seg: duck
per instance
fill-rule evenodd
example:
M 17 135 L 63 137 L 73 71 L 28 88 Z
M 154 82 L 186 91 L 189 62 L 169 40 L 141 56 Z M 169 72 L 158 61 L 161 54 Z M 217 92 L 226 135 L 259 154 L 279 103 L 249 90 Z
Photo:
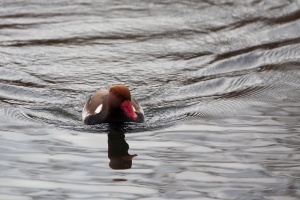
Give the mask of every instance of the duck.
M 82 111 L 82 119 L 85 125 L 92 125 L 104 123 L 114 123 L 135 122 L 140 123 L 144 122 L 144 112 L 142 108 L 135 98 L 132 97 L 130 91 L 128 87 L 123 85 L 113 85 L 108 88 L 101 88 L 94 93 L 90 97 L 85 104 Z

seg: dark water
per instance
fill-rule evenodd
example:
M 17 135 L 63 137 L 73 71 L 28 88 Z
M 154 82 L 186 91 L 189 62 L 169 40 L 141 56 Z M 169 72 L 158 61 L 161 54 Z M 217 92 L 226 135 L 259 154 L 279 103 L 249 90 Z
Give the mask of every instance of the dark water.
M 202 1 L 44 1 L 34 0 L 19 1 L 1 0 L 0 8 L 0 199 L 129 199 L 158 200 L 162 199 L 295 200 L 300 198 L 300 10 L 300 1 L 269 0 L 225 1 L 210 0 Z M 81 109 L 88 96 L 100 87 L 120 83 L 128 86 L 144 108 L 146 119 L 145 124 L 126 124 L 119 136 L 112 135 L 110 125 L 84 126 L 81 120 Z M 122 152 L 139 155 L 130 162 L 126 162 L 127 170 L 114 170 L 109 167 L 119 162 Z

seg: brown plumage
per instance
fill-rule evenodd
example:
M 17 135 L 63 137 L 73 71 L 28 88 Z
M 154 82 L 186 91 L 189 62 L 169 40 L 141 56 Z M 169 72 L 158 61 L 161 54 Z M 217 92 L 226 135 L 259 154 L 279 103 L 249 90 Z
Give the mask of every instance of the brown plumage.
M 130 91 L 126 86 L 122 85 L 115 85 L 107 89 L 102 88 L 95 92 L 89 99 L 84 106 L 82 114 L 82 118 L 84 123 L 90 125 L 104 123 L 109 123 L 132 122 L 144 122 L 144 113 L 142 108 L 136 100 L 131 96 Z

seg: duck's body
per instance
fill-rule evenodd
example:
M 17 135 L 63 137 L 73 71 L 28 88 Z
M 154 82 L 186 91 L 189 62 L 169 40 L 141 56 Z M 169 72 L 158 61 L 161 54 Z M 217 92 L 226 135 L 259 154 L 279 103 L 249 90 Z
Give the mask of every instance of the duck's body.
M 83 122 L 88 125 L 91 125 L 103 123 L 111 123 L 134 122 L 144 122 L 144 113 L 142 108 L 139 104 L 131 95 L 129 90 L 126 86 L 120 85 L 115 85 L 107 89 L 102 88 L 95 92 L 89 99 L 86 103 L 83 109 L 82 116 Z

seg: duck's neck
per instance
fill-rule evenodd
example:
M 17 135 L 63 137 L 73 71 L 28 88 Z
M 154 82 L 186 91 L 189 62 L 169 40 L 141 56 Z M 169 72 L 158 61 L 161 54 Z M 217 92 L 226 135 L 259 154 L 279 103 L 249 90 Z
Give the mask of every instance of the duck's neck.
M 121 113 L 123 113 L 123 111 L 120 107 L 116 108 L 111 106 L 108 108 L 108 114 L 111 115 L 117 115 Z

